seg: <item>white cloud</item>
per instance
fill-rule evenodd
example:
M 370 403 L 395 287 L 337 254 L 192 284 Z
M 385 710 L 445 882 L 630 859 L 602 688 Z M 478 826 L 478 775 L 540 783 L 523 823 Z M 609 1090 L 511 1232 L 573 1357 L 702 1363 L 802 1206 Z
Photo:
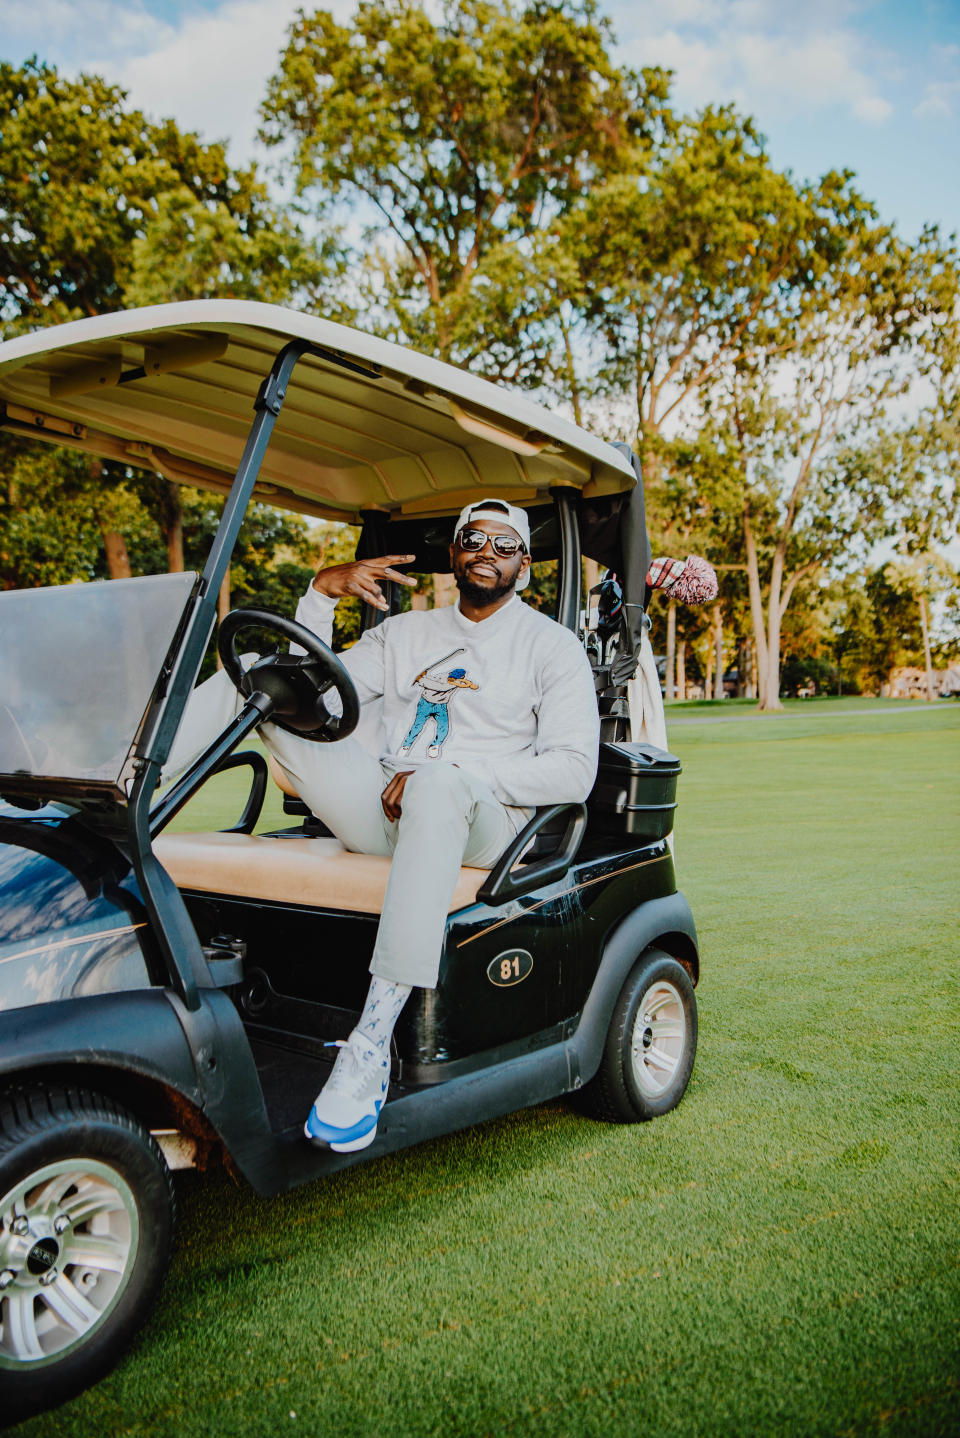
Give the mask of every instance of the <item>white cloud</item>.
M 870 124 L 875 125 L 883 124 L 893 113 L 893 107 L 889 102 L 878 96 L 867 96 L 853 104 L 853 112 L 856 117 Z
M 923 98 L 914 109 L 913 114 L 918 118 L 953 119 L 956 104 L 960 99 L 960 81 L 933 81 L 928 83 Z
M 622 49 L 630 49 L 632 63 L 657 64 L 675 71 L 674 91 L 679 104 L 693 110 L 708 103 L 732 99 L 750 113 L 773 116 L 836 107 L 843 107 L 860 120 L 879 125 L 893 113 L 893 106 L 880 92 L 879 81 L 865 66 L 877 60 L 854 30 L 843 23 L 855 11 L 851 0 L 808 0 L 799 15 L 774 0 L 675 0 L 666 14 L 660 0 L 615 0 L 611 10 Z
M 916 118 L 952 119 L 960 106 L 960 46 L 950 45 L 932 47 L 929 60 L 929 67 L 935 77 L 928 80 L 921 99 L 912 112 Z
M 825 108 L 839 106 L 850 109 L 857 118 L 873 123 L 881 123 L 892 114 L 892 106 L 878 93 L 872 80 L 855 61 L 854 56 L 859 47 L 847 31 L 816 33 L 801 42 L 794 36 L 744 34 L 734 46 L 741 74 L 741 83 L 748 95 L 761 99 L 766 112 L 787 108 Z
M 263 98 L 268 77 L 273 73 L 295 8 L 295 0 L 263 4 L 252 0 L 228 0 L 215 11 L 186 17 L 182 24 L 149 50 L 119 56 L 109 52 L 92 65 L 124 86 L 135 104 L 153 117 L 173 116 L 182 128 L 200 131 L 207 140 L 232 137 L 231 157 L 234 162 L 248 161 L 254 145 L 258 107 Z
M 132 51 L 147 52 L 167 41 L 173 33 L 171 27 L 148 10 L 141 0 L 79 0 L 3 0 L 4 50 L 8 56 L 18 47 L 22 54 L 34 49 L 44 58 L 55 60 L 71 70 L 94 69 L 89 57 L 94 46 L 108 46 L 112 56 Z M 62 64 L 68 56 L 77 57 L 75 63 Z
M 683 104 L 698 106 L 728 96 L 732 89 L 734 68 L 729 52 L 704 40 L 685 37 L 672 29 L 647 38 L 641 43 L 640 53 L 644 64 L 656 65 L 672 70 L 675 75 L 675 91 Z
M 153 118 L 173 117 L 182 128 L 199 131 L 206 140 L 229 138 L 232 163 L 246 163 L 254 153 L 259 110 L 299 0 L 227 0 L 211 9 L 186 11 L 175 25 L 151 13 L 150 0 L 0 0 L 3 8 L 3 50 L 6 55 L 38 53 L 69 75 L 83 70 L 101 74 L 128 92 L 131 103 Z M 327 7 L 344 20 L 354 11 L 353 0 L 327 0 Z

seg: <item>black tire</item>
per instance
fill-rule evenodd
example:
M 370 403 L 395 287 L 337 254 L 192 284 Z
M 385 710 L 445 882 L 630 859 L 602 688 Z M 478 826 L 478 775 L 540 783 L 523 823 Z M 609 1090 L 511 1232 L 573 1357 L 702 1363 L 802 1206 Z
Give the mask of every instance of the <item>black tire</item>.
M 0 1103 L 0 1426 L 62 1402 L 99 1379 L 115 1365 L 144 1323 L 160 1291 L 169 1262 L 175 1217 L 172 1180 L 159 1147 L 139 1122 L 108 1098 L 76 1089 L 51 1090 L 32 1088 L 5 1093 Z
M 628 1123 L 653 1119 L 678 1106 L 684 1094 L 694 1065 L 698 1031 L 696 997 L 691 979 L 679 961 L 660 950 L 652 949 L 643 954 L 630 973 L 616 1002 L 598 1073 L 577 1096 L 579 1109 L 592 1117 L 611 1122 Z

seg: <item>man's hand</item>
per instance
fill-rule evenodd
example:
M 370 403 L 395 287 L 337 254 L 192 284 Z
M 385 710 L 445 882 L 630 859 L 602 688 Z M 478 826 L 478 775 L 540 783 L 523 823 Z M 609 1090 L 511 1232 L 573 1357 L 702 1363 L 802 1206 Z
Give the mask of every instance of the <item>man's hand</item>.
M 396 822 L 401 816 L 401 801 L 407 779 L 415 771 L 399 771 L 393 777 L 382 793 L 381 798 L 382 807 L 386 817 L 392 822 Z
M 332 566 L 319 571 L 312 582 L 314 590 L 324 595 L 337 598 L 354 594 L 380 611 L 387 611 L 389 606 L 380 587 L 382 581 L 398 582 L 412 588 L 417 588 L 417 581 L 392 567 L 397 564 L 408 564 L 414 560 L 414 554 L 401 554 L 368 559 Z

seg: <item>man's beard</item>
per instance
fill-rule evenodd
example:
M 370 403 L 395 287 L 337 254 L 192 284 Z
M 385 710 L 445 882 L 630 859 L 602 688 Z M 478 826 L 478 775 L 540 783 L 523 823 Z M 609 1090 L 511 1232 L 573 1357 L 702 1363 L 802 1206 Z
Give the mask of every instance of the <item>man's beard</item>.
M 474 606 L 481 607 L 495 603 L 504 598 L 514 590 L 516 579 L 510 579 L 491 586 L 478 585 L 471 580 L 468 569 L 464 569 L 461 573 L 455 575 L 455 582 L 461 597 Z

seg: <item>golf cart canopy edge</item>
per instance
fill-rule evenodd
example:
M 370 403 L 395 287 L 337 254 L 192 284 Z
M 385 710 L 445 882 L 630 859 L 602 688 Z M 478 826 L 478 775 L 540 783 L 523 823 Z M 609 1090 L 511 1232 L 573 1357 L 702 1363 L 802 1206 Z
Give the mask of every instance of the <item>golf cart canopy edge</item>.
M 431 358 L 317 317 L 260 302 L 203 299 L 78 320 L 0 344 L 0 425 L 9 432 L 78 449 L 226 495 L 240 460 L 261 382 L 282 349 L 292 341 L 307 342 L 262 465 L 253 497 L 310 516 L 357 522 L 364 511 L 378 510 L 395 517 L 451 514 L 483 493 L 526 505 L 547 502 L 551 489 L 567 485 L 589 499 L 631 491 L 637 478 L 627 454 L 527 398 Z

